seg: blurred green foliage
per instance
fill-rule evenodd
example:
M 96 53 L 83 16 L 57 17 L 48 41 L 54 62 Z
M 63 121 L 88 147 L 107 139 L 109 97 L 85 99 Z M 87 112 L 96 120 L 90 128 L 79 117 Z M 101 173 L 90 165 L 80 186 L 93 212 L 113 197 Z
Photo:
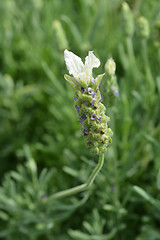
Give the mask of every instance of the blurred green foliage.
M 0 174 L 2 183 L 0 189 L 0 233 L 3 239 L 15 240 L 22 239 L 32 240 L 47 239 L 65 240 L 69 239 L 82 240 L 94 239 L 101 240 L 111 239 L 160 240 L 159 228 L 160 220 L 160 147 L 160 74 L 159 70 L 160 62 L 160 0 L 127 0 L 130 14 L 125 16 L 122 7 L 122 0 L 35 0 L 6 0 L 0 2 L 0 149 Z M 105 156 L 105 165 L 89 192 L 51 203 L 46 202 L 41 198 L 44 193 L 47 199 L 54 192 L 72 187 L 85 181 L 94 167 L 97 160 L 86 147 L 80 132 L 75 109 L 73 107 L 73 94 L 72 90 L 63 77 L 66 72 L 62 51 L 67 48 L 84 59 L 88 50 L 94 50 L 95 55 L 101 60 L 101 67 L 95 70 L 95 74 L 103 74 L 105 64 L 108 58 L 113 57 L 116 63 L 116 72 L 120 96 L 115 106 L 107 111 L 111 119 L 111 127 L 114 133 L 113 142 Z M 132 34 L 127 33 L 127 18 L 132 15 Z M 26 152 L 26 144 L 32 153 L 33 158 L 29 157 Z M 31 161 L 37 170 L 32 172 Z M 145 21 L 139 21 L 140 17 L 144 17 Z M 49 168 L 48 173 L 44 168 Z
M 55 170 L 52 169 L 48 170 L 45 167 L 38 176 L 38 171 L 37 166 L 35 162 L 30 153 L 28 146 L 24 145 L 24 151 L 27 157 L 27 161 L 24 166 L 18 164 L 17 171 L 11 171 L 6 174 L 1 188 L 0 189 L 0 207 L 2 211 L 0 211 L 0 218 L 3 220 L 4 224 L 2 227 L 0 234 L 1 237 L 6 237 L 10 239 L 40 239 L 52 239 L 53 229 L 54 227 L 54 233 L 58 227 L 59 229 L 59 222 L 69 217 L 74 210 L 84 204 L 88 198 L 87 193 L 81 201 L 76 201 L 73 197 L 70 205 L 69 203 L 65 204 L 51 201 L 50 195 L 50 191 L 52 188 L 51 179 L 53 178 Z

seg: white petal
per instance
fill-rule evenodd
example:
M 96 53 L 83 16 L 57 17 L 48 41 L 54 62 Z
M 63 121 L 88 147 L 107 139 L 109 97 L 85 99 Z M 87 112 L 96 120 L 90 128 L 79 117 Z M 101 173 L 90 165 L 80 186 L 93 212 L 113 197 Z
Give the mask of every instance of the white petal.
M 71 74 L 76 78 L 78 74 L 82 72 L 84 67 L 84 65 L 80 57 L 79 57 L 66 49 L 64 52 L 64 57 L 68 71 L 69 71 L 69 74 Z
M 77 78 L 79 83 L 86 87 L 87 87 L 88 83 L 89 85 L 89 81 L 88 74 L 87 76 L 85 72 L 81 72 L 83 73 L 78 74 Z
M 96 57 L 93 53 L 93 51 L 89 51 L 89 53 L 87 57 L 85 59 L 85 72 L 89 75 L 93 74 L 92 73 L 92 69 L 94 68 L 98 68 L 100 65 L 100 60 L 97 58 Z

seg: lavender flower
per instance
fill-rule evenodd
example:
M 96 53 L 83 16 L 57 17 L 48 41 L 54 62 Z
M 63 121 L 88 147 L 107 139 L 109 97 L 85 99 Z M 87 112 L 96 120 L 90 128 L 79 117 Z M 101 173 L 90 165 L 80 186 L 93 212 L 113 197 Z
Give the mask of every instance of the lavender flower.
M 94 85 L 95 83 L 96 82 L 94 78 L 92 76 L 91 81 Z
M 93 98 L 96 94 L 96 92 L 92 91 L 91 95 Z
M 94 107 L 94 103 L 92 102 L 89 104 Z
M 96 97 L 96 92 L 92 92 L 91 94 L 93 102 L 95 99 L 96 101 L 97 95 Z
M 69 71 L 69 74 L 74 76 L 65 75 L 65 79 L 69 82 L 75 91 L 74 96 L 76 110 L 77 110 L 82 132 L 85 138 L 87 145 L 90 146 L 91 152 L 95 154 L 101 154 L 105 152 L 107 147 L 111 141 L 112 134 L 112 130 L 107 126 L 108 122 L 107 122 L 109 118 L 105 115 L 105 108 L 101 102 L 102 98 L 99 88 L 100 83 L 104 74 L 98 75 L 95 80 L 92 76 L 92 69 L 100 65 L 100 61 L 94 56 L 93 52 L 89 52 L 89 55 L 85 59 L 85 65 L 79 57 L 72 53 L 67 50 L 65 50 L 64 54 L 66 65 Z M 113 92 L 118 88 L 113 88 L 115 89 L 111 89 L 113 96 Z
M 91 114 L 91 118 L 89 119 L 94 120 L 96 120 L 97 116 L 96 118 L 96 114 Z
M 92 98 L 93 101 L 96 100 L 97 97 L 96 96 Z
M 92 95 L 93 91 L 91 87 L 88 88 L 88 93 Z
M 77 111 L 78 114 L 80 110 L 80 106 L 78 105 L 76 106 L 75 107 Z
M 80 122 L 82 126 L 84 119 L 85 121 L 86 116 L 85 118 L 85 114 L 83 114 L 80 119 Z
M 83 130 L 84 136 L 88 135 L 89 133 L 87 128 L 84 128 Z
M 117 90 L 116 89 L 113 93 L 113 94 L 115 97 L 119 97 L 119 91 Z
M 102 117 L 101 115 L 98 119 L 97 117 L 97 122 L 101 122 L 102 121 Z

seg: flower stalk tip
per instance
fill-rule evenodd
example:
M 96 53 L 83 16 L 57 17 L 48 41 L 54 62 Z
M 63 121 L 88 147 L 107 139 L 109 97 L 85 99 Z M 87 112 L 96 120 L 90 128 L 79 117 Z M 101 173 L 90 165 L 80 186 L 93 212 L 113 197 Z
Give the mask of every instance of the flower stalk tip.
M 116 69 L 116 65 L 113 59 L 114 58 L 110 58 L 106 63 L 105 65 L 105 69 L 108 74 L 112 76 L 113 75 L 115 74 Z
M 122 5 L 122 13 L 123 19 L 124 31 L 127 37 L 132 37 L 134 33 L 134 19 L 133 14 L 127 2 L 123 2 Z
M 116 65 L 114 60 L 112 59 L 114 58 L 109 58 L 111 59 L 108 59 L 105 65 L 105 72 L 106 70 L 105 80 L 102 85 L 101 88 L 103 92 L 103 97 L 105 105 L 109 108 L 113 106 L 116 102 L 116 101 L 119 96 L 119 92 L 117 80 L 115 72 L 116 72 Z
M 141 37 L 143 39 L 148 39 L 150 35 L 150 30 L 149 23 L 147 19 L 145 17 L 141 16 L 142 17 L 139 17 L 137 24 L 138 25 L 137 30 L 137 32 L 140 38 Z

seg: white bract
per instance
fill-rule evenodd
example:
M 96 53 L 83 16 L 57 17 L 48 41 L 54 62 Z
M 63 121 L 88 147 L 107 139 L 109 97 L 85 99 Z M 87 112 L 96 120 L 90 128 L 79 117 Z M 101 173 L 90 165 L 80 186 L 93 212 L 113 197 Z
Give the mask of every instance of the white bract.
M 93 54 L 93 51 L 89 51 L 89 53 L 87 57 L 85 59 L 85 65 L 82 61 L 81 58 L 66 49 L 64 52 L 64 57 L 67 68 L 69 72 L 69 74 L 73 75 L 73 77 L 71 77 L 67 75 L 65 75 L 65 79 L 71 83 L 74 88 L 76 83 L 77 83 L 83 86 L 87 86 L 90 84 L 92 76 L 92 70 L 93 68 L 97 68 L 100 66 L 100 62 L 98 58 Z

